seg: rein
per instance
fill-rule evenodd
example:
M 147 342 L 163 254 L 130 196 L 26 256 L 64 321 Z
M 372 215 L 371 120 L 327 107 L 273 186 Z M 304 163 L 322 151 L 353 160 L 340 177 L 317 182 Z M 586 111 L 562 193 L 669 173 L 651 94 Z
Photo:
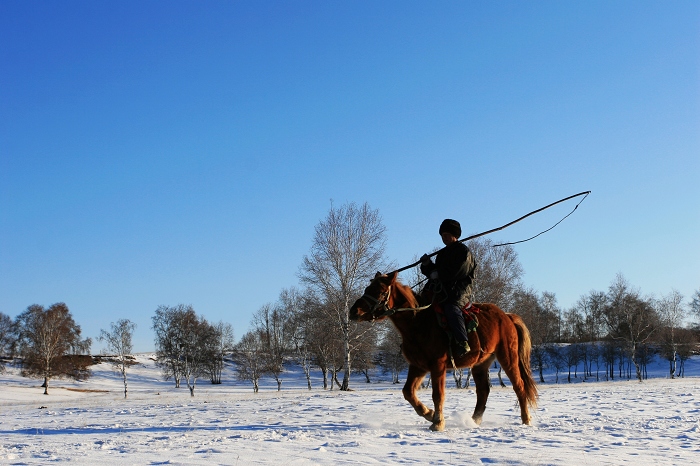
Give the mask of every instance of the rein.
M 394 308 L 388 309 L 381 315 L 377 317 L 385 317 L 393 315 L 399 312 L 415 311 L 416 312 L 427 309 L 431 306 L 432 306 L 432 303 L 425 306 L 423 306 L 415 308 Z

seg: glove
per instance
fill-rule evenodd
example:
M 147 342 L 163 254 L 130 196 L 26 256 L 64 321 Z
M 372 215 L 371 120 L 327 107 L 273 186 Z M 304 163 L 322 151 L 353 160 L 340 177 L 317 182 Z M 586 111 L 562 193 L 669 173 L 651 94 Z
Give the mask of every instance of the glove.
M 434 267 L 434 265 L 427 254 L 424 254 L 420 259 L 420 267 L 421 273 L 425 274 L 423 275 L 429 276 L 430 273 Z

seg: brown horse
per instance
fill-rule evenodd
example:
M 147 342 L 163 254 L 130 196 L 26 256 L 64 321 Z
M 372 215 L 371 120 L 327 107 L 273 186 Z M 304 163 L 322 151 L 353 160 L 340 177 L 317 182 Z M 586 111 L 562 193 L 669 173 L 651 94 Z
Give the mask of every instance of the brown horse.
M 365 291 L 363 296 L 355 302 L 350 311 L 350 319 L 360 321 L 380 320 L 389 317 L 402 336 L 402 351 L 409 364 L 407 379 L 402 391 L 405 398 L 419 415 L 432 422 L 430 429 L 436 431 L 444 431 L 445 423 L 443 409 L 447 368 L 453 366 L 448 351 L 448 337 L 439 324 L 436 314 L 432 309 L 419 310 L 420 305 L 416 296 L 410 288 L 397 281 L 397 272 L 386 275 L 377 274 Z M 481 423 L 490 389 L 488 370 L 494 359 L 498 360 L 511 382 L 520 406 L 522 423 L 529 424 L 531 419 L 527 406 L 536 406 L 537 389 L 531 373 L 530 364 L 531 345 L 529 333 L 520 316 L 506 313 L 493 304 L 477 304 L 479 310 L 477 331 L 469 333 L 470 352 L 453 360 L 457 368 L 471 368 L 476 387 L 477 401 L 472 418 L 477 424 Z M 417 397 L 417 390 L 427 373 L 431 373 L 434 410 L 429 409 Z

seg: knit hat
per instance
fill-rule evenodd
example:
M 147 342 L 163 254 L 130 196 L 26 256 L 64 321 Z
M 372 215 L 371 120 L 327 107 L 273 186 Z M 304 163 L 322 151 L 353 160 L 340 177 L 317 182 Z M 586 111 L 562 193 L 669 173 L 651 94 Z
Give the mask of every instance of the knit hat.
M 447 232 L 451 234 L 456 238 L 459 239 L 461 235 L 461 227 L 458 221 L 451 219 L 445 219 L 441 224 L 439 230 L 439 234 L 442 234 L 443 232 Z

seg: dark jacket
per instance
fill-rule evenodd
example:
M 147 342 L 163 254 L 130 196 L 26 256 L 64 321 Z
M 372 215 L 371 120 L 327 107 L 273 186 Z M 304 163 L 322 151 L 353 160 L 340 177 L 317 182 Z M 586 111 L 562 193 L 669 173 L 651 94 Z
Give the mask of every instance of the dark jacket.
M 429 277 L 433 271 L 437 271 L 438 275 L 437 282 L 438 280 L 447 296 L 447 301 L 454 303 L 461 307 L 465 305 L 471 300 L 476 266 L 476 262 L 470 250 L 464 243 L 458 242 L 454 242 L 444 248 L 437 255 L 434 262 L 428 262 L 421 264 L 421 272 L 425 275 Z

